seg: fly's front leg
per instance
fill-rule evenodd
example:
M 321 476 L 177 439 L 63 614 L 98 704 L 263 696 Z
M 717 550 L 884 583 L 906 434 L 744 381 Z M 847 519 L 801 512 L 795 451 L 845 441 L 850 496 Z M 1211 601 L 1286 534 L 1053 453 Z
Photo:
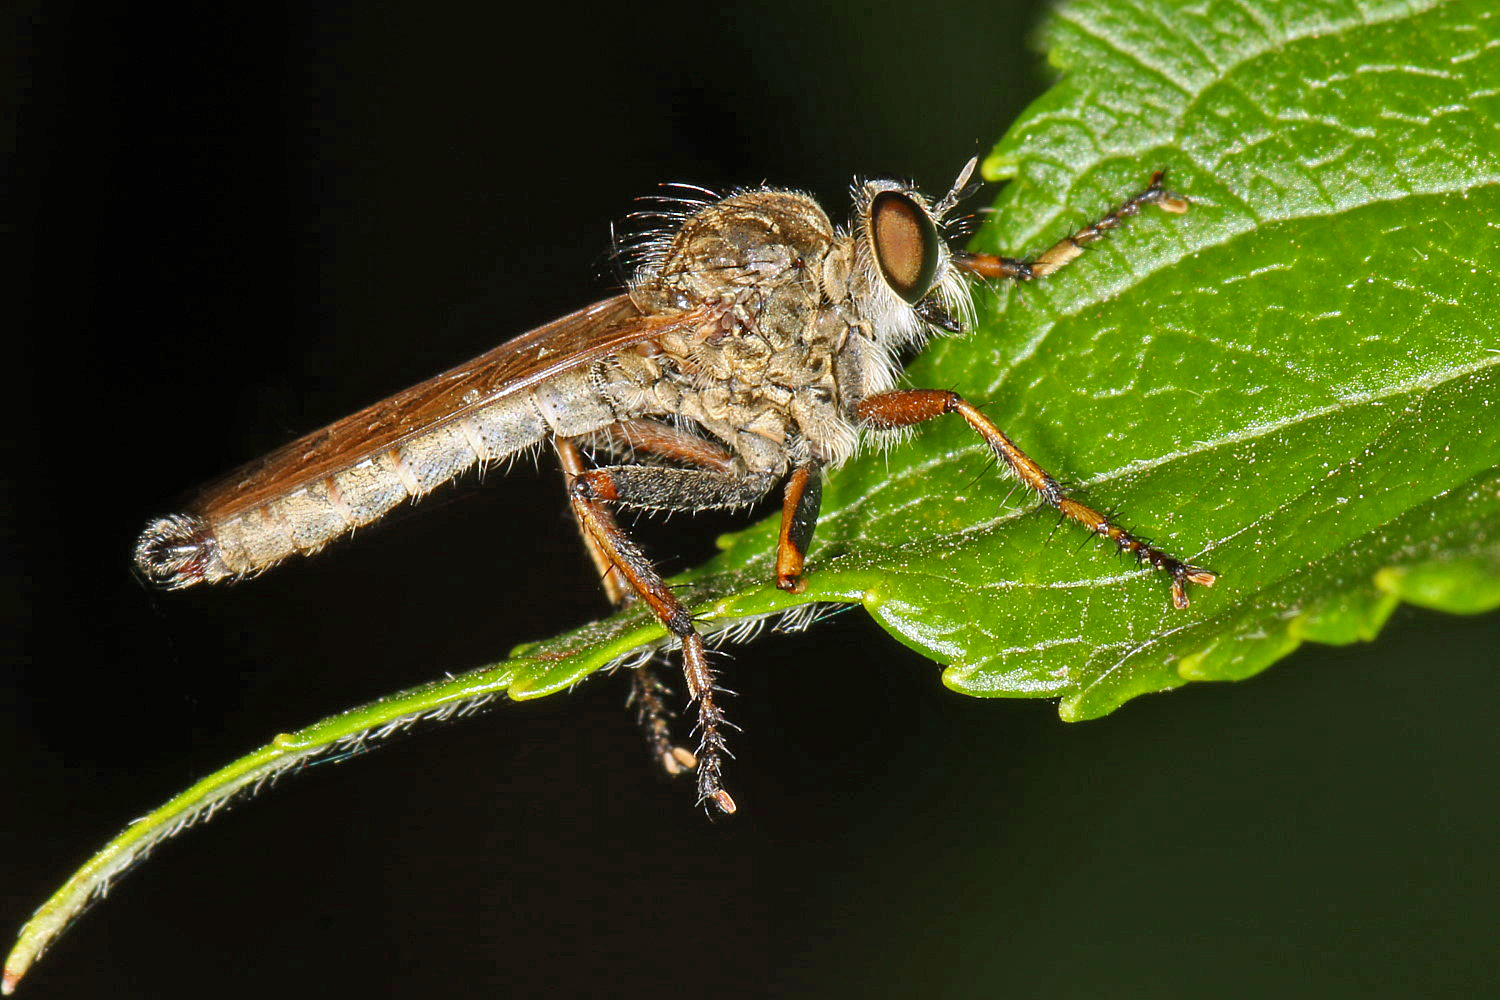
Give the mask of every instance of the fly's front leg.
M 766 493 L 775 480 L 769 476 L 734 477 L 708 471 L 649 467 L 617 466 L 585 471 L 574 477 L 569 488 L 570 502 L 577 519 L 615 569 L 681 643 L 684 675 L 690 697 L 698 704 L 698 729 L 700 741 L 696 757 L 700 801 L 712 801 L 721 812 L 734 813 L 736 805 L 721 781 L 725 745 L 723 713 L 715 697 L 714 674 L 707 660 L 703 639 L 695 627 L 691 613 L 671 591 L 642 551 L 617 523 L 609 506 L 618 505 L 658 510 L 697 510 L 738 507 L 753 503 Z
M 1187 198 L 1162 189 L 1163 171 L 1156 171 L 1146 189 L 1128 199 L 1108 214 L 1071 234 L 1033 260 L 1010 258 L 984 253 L 963 253 L 955 255 L 954 264 L 961 269 L 984 278 L 1025 281 L 1051 274 L 1070 263 L 1082 254 L 1084 246 L 1101 239 L 1110 231 L 1121 227 L 1125 220 L 1138 214 L 1142 206 L 1155 205 L 1170 213 L 1181 214 L 1189 210 L 1190 204 Z
M 1054 478 L 1027 456 L 992 422 L 958 394 L 944 390 L 898 390 L 871 396 L 857 405 L 856 413 L 863 424 L 872 428 L 887 429 L 907 426 L 950 413 L 958 413 L 978 433 L 1018 479 L 1064 515 L 1092 532 L 1113 542 L 1120 551 L 1134 555 L 1138 562 L 1170 576 L 1172 601 L 1178 609 L 1188 608 L 1187 583 L 1211 587 L 1216 579 L 1216 573 L 1187 563 L 1132 535 L 1105 515 L 1071 498 Z

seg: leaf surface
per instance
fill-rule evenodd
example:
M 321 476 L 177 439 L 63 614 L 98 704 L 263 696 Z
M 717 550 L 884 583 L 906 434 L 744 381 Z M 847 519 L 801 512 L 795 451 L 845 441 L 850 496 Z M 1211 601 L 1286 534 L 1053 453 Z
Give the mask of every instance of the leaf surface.
M 990 179 L 1011 178 L 977 244 L 996 253 L 1036 252 L 1136 190 L 1157 167 L 1197 204 L 1182 218 L 1149 211 L 1052 278 L 980 294 L 984 317 L 976 335 L 939 341 L 908 369 L 912 384 L 957 389 L 976 401 L 1038 461 L 1167 549 L 1222 574 L 1185 614 L 1169 608 L 1162 579 L 1125 563 L 1019 493 L 1002 509 L 1007 484 L 985 472 L 990 456 L 956 420 L 840 471 L 827 493 L 809 596 L 860 601 L 903 642 L 948 665 L 945 682 L 970 695 L 1057 696 L 1064 719 L 1096 718 L 1135 696 L 1197 680 L 1245 678 L 1307 641 L 1369 640 L 1400 599 L 1463 613 L 1497 606 L 1500 575 L 1500 338 L 1494 318 L 1500 305 L 1500 44 L 1496 14 L 1480 3 L 1086 3 L 1063 5 L 1044 33 L 1062 80 L 1028 110 L 984 164 Z M 725 555 L 694 578 L 752 565 L 773 536 L 765 525 L 729 541 Z

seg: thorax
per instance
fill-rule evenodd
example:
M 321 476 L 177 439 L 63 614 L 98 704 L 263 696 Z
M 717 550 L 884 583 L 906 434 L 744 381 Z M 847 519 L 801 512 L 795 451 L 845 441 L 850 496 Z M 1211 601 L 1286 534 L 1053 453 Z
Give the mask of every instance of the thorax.
M 642 311 L 652 313 L 705 307 L 714 319 L 698 329 L 670 334 L 610 360 L 600 370 L 606 393 L 634 415 L 666 415 L 691 421 L 735 451 L 750 472 L 776 472 L 810 459 L 835 466 L 853 453 L 858 435 L 849 413 L 861 397 L 888 386 L 869 383 L 887 381 L 888 360 L 871 365 L 875 345 L 868 341 L 849 282 L 853 247 L 811 198 L 794 192 L 762 190 L 736 195 L 706 206 L 687 219 L 663 251 L 640 268 L 630 294 Z

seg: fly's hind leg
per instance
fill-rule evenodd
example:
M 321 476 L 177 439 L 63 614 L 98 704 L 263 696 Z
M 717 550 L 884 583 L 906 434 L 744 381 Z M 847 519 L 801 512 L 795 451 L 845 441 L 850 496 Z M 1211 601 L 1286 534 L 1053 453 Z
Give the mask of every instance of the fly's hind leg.
M 697 766 L 697 757 L 691 750 L 674 742 L 671 731 L 671 722 L 677 714 L 669 705 L 670 688 L 662 681 L 653 659 L 629 670 L 631 689 L 627 704 L 634 708 L 637 725 L 645 739 L 649 753 L 668 776 L 675 777 L 692 770 Z
M 958 413 L 983 438 L 997 456 L 1019 480 L 1067 517 L 1095 534 L 1111 541 L 1119 551 L 1132 555 L 1140 563 L 1164 573 L 1170 578 L 1172 603 L 1179 609 L 1188 608 L 1187 585 L 1213 586 L 1217 576 L 1212 571 L 1190 564 L 1131 534 L 1107 516 L 1068 496 L 1060 484 L 1010 440 L 999 428 L 959 394 L 944 390 L 896 390 L 869 397 L 856 406 L 856 414 L 867 427 L 886 429 L 908 426 L 949 413 Z
M 774 476 L 735 476 L 706 470 L 637 466 L 614 466 L 583 471 L 570 478 L 569 497 L 575 517 L 611 566 L 681 643 L 684 676 L 690 697 L 698 706 L 697 783 L 700 801 L 711 801 L 721 812 L 732 813 L 737 806 L 722 784 L 726 721 L 717 699 L 714 674 L 708 662 L 703 640 L 687 607 L 675 596 L 647 557 L 615 520 L 610 507 L 623 506 L 652 510 L 699 510 L 733 508 L 753 504 L 774 486 Z
M 606 447 L 656 456 L 728 475 L 736 468 L 732 455 L 719 445 L 666 424 L 649 420 L 630 420 L 614 424 L 593 435 L 592 439 Z M 575 518 L 585 549 L 598 572 L 601 586 L 610 602 L 617 608 L 625 606 L 633 597 L 632 591 L 589 533 Z M 588 469 L 588 465 L 575 440 L 556 436 L 553 442 L 567 484 Z
M 668 706 L 665 696 L 671 692 L 658 675 L 655 663 L 648 661 L 629 671 L 631 688 L 626 704 L 634 709 L 637 725 L 644 736 L 650 756 L 668 776 L 675 777 L 696 767 L 696 759 L 691 751 L 672 740 L 671 721 L 675 714 Z M 573 511 L 574 519 L 586 551 L 597 572 L 601 587 L 612 605 L 618 609 L 630 603 L 634 595 L 623 575 L 610 561 L 603 549 Z M 572 440 L 560 437 L 553 440 L 567 484 L 587 470 L 587 465 L 578 447 Z
M 610 603 L 617 609 L 624 607 L 632 600 L 633 594 L 621 575 L 583 524 L 574 513 L 574 519 L 586 551 L 598 574 L 600 585 Z M 577 445 L 571 439 L 558 437 L 553 441 L 565 479 L 565 483 L 570 485 L 577 476 L 587 471 L 588 466 Z
M 656 663 L 648 661 L 629 671 L 631 690 L 626 703 L 632 707 L 651 756 L 668 776 L 675 777 L 693 769 L 697 763 L 695 754 L 672 740 L 671 722 L 675 715 L 667 700 L 671 691 L 658 675 Z M 606 443 L 654 453 L 665 451 L 681 460 L 710 464 L 731 462 L 728 453 L 708 442 L 654 421 L 630 421 L 602 431 Z M 573 510 L 574 519 L 586 551 L 597 572 L 601 587 L 614 608 L 621 608 L 633 601 L 634 593 L 626 579 Z M 566 481 L 569 485 L 589 468 L 577 444 L 569 438 L 556 437 L 554 443 Z
M 1107 233 L 1122 226 L 1126 220 L 1138 214 L 1143 206 L 1154 205 L 1172 214 L 1184 214 L 1190 206 L 1188 199 L 1163 189 L 1164 171 L 1156 171 L 1146 189 L 1126 200 L 1109 213 L 1064 238 L 1035 259 L 1010 258 L 984 253 L 956 253 L 954 263 L 961 269 L 984 278 L 1026 281 L 1051 274 L 1070 263 L 1082 254 L 1084 246 L 1104 238 Z

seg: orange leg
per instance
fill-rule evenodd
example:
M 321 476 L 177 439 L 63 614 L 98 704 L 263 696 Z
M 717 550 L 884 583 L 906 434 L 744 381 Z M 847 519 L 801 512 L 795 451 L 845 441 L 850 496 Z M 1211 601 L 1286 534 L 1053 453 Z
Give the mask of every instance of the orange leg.
M 1186 585 L 1212 586 L 1217 578 L 1212 571 L 1191 565 L 1132 535 L 1105 515 L 1069 497 L 1058 482 L 1024 453 L 992 422 L 958 394 L 944 390 L 897 390 L 870 397 L 858 404 L 856 414 L 866 426 L 883 429 L 907 426 L 950 413 L 959 413 L 1020 481 L 1067 517 L 1094 533 L 1113 542 L 1120 551 L 1133 555 L 1139 563 L 1165 573 L 1171 578 L 1171 594 L 1174 605 L 1181 609 L 1189 607 Z
M 629 602 L 633 595 L 625 581 L 575 513 L 575 522 L 590 560 L 596 568 L 601 586 L 611 604 L 616 608 L 621 608 Z M 566 483 L 570 484 L 580 475 L 587 471 L 588 466 L 578 447 L 571 439 L 559 437 L 552 439 L 558 455 Z
M 700 801 L 710 801 L 725 814 L 735 812 L 735 802 L 723 787 L 721 777 L 725 748 L 723 713 L 716 700 L 714 676 L 706 657 L 703 638 L 696 628 L 690 611 L 677 599 L 648 558 L 618 525 L 609 508 L 613 504 L 663 510 L 679 509 L 694 510 L 746 506 L 762 497 L 775 482 L 772 476 L 725 476 L 711 471 L 640 466 L 615 466 L 586 471 L 574 477 L 568 490 L 574 514 L 608 560 L 669 631 L 681 642 L 683 669 L 689 695 L 698 705 L 697 783 Z
M 1010 258 L 984 253 L 963 253 L 955 255 L 954 264 L 961 269 L 984 278 L 1024 281 L 1054 273 L 1080 256 L 1087 244 L 1100 240 L 1110 231 L 1121 227 L 1125 220 L 1138 214 L 1143 205 L 1156 205 L 1168 213 L 1179 214 L 1187 212 L 1191 203 L 1184 197 L 1164 190 L 1161 185 L 1165 172 L 1157 171 L 1152 177 L 1149 186 L 1100 219 L 1067 236 L 1034 260 Z
M 815 529 L 821 498 L 821 473 L 816 465 L 796 467 L 787 479 L 784 489 L 782 515 L 777 549 L 776 566 L 777 585 L 780 589 L 793 593 L 801 593 L 806 587 L 802 577 L 805 555 Z
M 655 664 L 647 661 L 630 671 L 631 691 L 627 703 L 635 709 L 636 719 L 652 757 L 670 777 L 693 769 L 697 762 L 694 754 L 671 739 L 671 720 L 675 715 L 664 698 L 670 692 L 657 673 Z M 601 434 L 605 444 L 667 458 L 708 469 L 729 472 L 734 468 L 732 455 L 719 445 L 671 426 L 645 419 L 618 423 Z M 601 586 L 612 605 L 619 609 L 635 598 L 628 582 L 574 511 L 574 518 L 587 553 L 597 571 Z M 566 481 L 570 484 L 589 469 L 587 463 L 574 440 L 558 437 L 553 440 Z

